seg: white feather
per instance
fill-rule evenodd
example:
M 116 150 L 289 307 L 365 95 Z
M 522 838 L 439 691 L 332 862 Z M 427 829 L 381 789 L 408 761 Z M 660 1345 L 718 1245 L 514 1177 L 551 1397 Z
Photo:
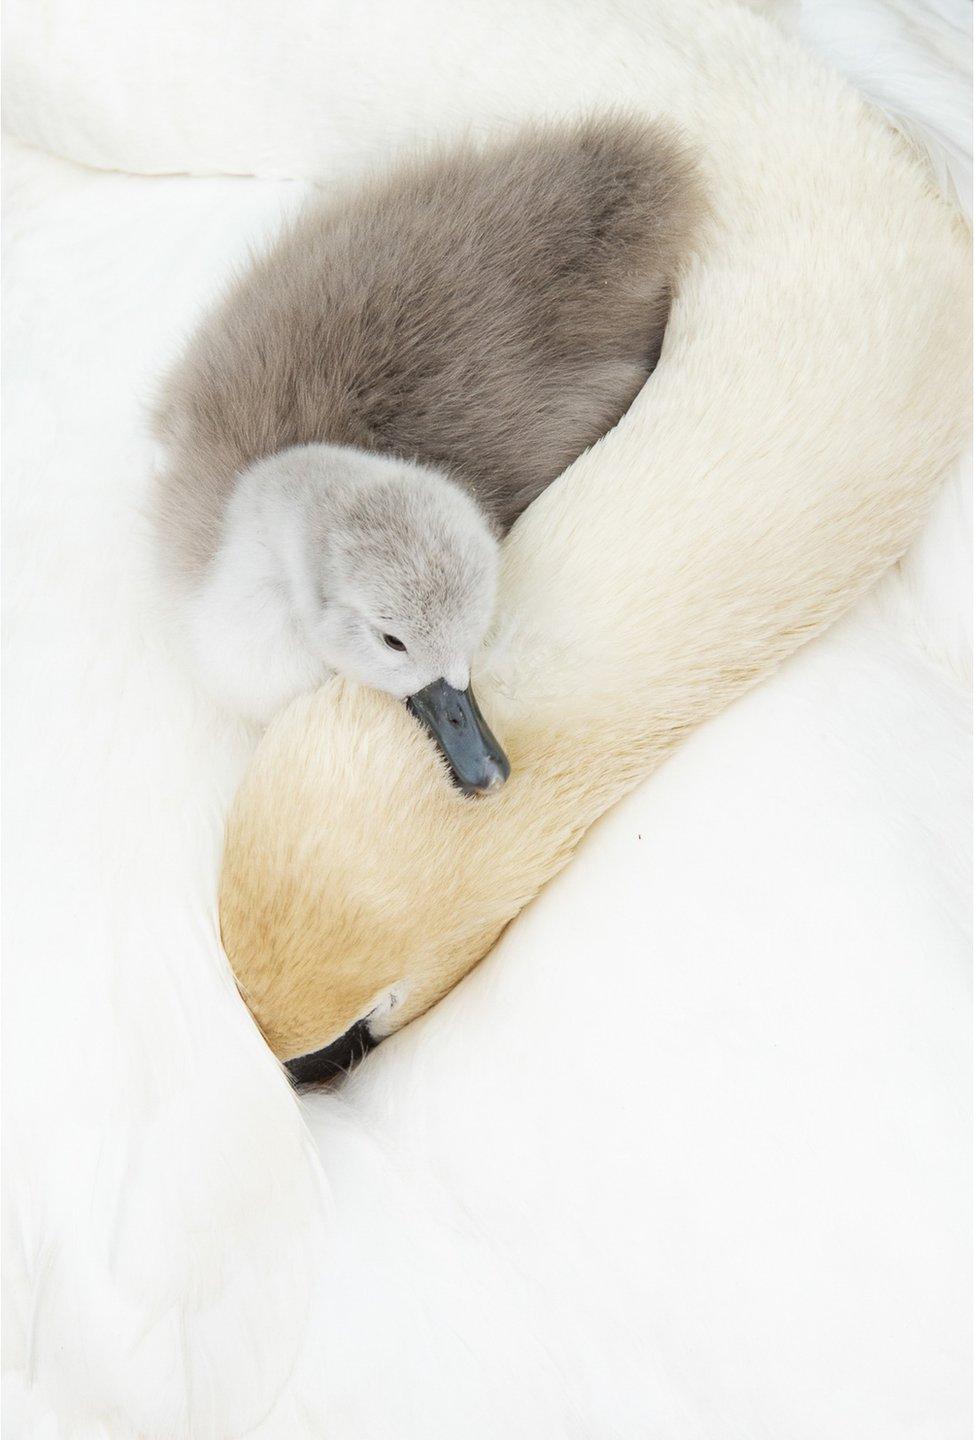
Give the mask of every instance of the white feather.
M 99 175 L 20 147 L 8 154 L 7 611 L 5 1102 L 6 1417 L 12 1434 L 55 1440 L 160 1436 L 425 1440 L 652 1435 L 671 1440 L 766 1434 L 800 1440 L 962 1440 L 969 1428 L 967 1331 L 966 694 L 959 681 L 964 575 L 954 492 L 882 606 L 874 600 L 691 741 L 659 775 L 593 831 L 576 864 L 511 931 L 497 953 L 434 1013 L 382 1047 L 346 1093 L 298 1106 L 236 996 L 219 950 L 213 898 L 224 816 L 254 739 L 189 684 L 145 587 L 143 504 L 151 467 L 141 419 L 154 375 L 226 274 L 299 198 L 297 186 Z M 308 174 L 350 171 L 431 120 L 507 120 L 518 95 L 549 111 L 592 99 L 601 73 L 647 94 L 658 26 L 702 55 L 704 97 L 741 58 L 666 5 L 441 5 L 288 8 L 152 3 L 69 5 L 25 0 L 8 6 L 9 124 L 29 142 L 108 168 Z M 834 53 L 859 74 L 878 10 L 862 3 L 830 8 Z M 915 87 L 907 110 L 955 159 L 954 103 L 936 83 Z M 931 45 L 899 25 L 885 66 L 923 75 Z M 946 71 L 966 75 L 954 47 Z

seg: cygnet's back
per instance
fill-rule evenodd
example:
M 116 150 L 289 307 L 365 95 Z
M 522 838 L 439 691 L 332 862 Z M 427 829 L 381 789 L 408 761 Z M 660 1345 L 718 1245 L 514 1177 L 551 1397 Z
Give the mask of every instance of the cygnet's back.
M 697 179 L 684 149 L 667 126 L 617 118 L 523 131 L 510 142 L 481 151 L 471 145 L 406 165 L 339 202 L 312 204 L 234 288 L 199 331 L 166 387 L 157 425 L 170 454 L 159 500 L 164 537 L 188 578 L 199 574 L 215 553 L 227 500 L 240 470 L 255 459 L 297 444 L 323 440 L 415 459 L 447 471 L 472 494 L 503 530 L 576 456 L 613 426 L 640 390 L 659 355 L 673 281 L 698 210 Z

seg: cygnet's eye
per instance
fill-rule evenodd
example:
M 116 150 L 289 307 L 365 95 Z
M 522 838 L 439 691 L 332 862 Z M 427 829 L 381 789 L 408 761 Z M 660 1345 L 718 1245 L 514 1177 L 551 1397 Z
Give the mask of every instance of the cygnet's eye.
M 401 652 L 405 652 L 407 647 L 400 639 L 390 634 L 383 634 L 382 638 L 385 644 L 391 649 Z

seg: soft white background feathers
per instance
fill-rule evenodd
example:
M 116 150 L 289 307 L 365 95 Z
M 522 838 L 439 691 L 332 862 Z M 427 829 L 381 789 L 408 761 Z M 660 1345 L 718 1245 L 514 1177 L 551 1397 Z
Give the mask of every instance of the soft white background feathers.
M 969 704 L 969 491 L 960 466 L 913 551 L 851 616 L 702 732 L 590 834 L 574 864 L 511 928 L 493 955 L 429 1016 L 383 1046 L 340 1094 L 296 1101 L 244 1012 L 218 952 L 213 896 L 223 814 L 254 739 L 218 716 L 184 676 L 146 585 L 142 504 L 152 460 L 141 411 L 173 342 L 235 262 L 302 194 L 297 182 L 105 174 L 11 143 L 7 155 L 5 608 L 6 612 L 5 1396 L 9 1434 L 42 1437 L 256 1437 L 694 1440 L 961 1440 L 969 1433 Z M 858 4 L 783 5 L 775 11 L 910 128 L 960 188 L 969 144 L 964 5 Z M 103 165 L 109 113 L 125 122 L 126 85 L 112 82 L 113 5 L 99 5 L 74 50 L 54 5 L 9 7 L 10 124 L 25 139 Z M 169 151 L 128 157 L 133 169 L 185 169 L 177 150 L 197 144 L 203 171 L 234 167 L 234 125 L 220 154 L 187 122 Z M 396 93 L 380 117 L 349 115 L 335 153 L 381 149 Z M 207 8 L 200 30 L 253 44 L 258 9 Z M 624 11 L 608 2 L 593 9 L 601 35 Z M 445 17 L 434 3 L 417 8 L 435 30 Z M 268 99 L 227 95 L 243 114 Z

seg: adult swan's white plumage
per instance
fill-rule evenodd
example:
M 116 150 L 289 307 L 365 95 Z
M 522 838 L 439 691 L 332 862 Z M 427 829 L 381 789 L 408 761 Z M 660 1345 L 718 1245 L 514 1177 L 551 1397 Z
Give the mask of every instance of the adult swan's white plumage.
M 157 425 L 169 452 L 160 492 L 160 531 L 197 665 L 212 690 L 231 708 L 260 722 L 335 672 L 406 698 L 436 733 L 462 783 L 479 790 L 503 780 L 508 768 L 468 692 L 470 664 L 485 635 L 494 608 L 499 535 L 567 464 L 615 423 L 646 381 L 660 350 L 672 285 L 696 210 L 696 185 L 684 150 L 661 125 L 604 119 L 551 130 L 535 128 L 484 154 L 465 147 L 407 167 L 342 203 L 311 207 L 209 317 L 169 381 Z
M 478 667 L 478 681 L 516 771 L 487 814 L 457 801 L 400 712 L 366 690 L 332 685 L 290 709 L 259 746 L 228 826 L 221 895 L 221 934 L 240 986 L 271 1045 L 285 1061 L 305 1057 L 364 1027 L 374 1039 L 423 1012 L 483 956 L 525 903 L 565 864 L 587 826 L 706 720 L 837 616 L 904 550 L 926 511 L 938 476 L 964 442 L 968 424 L 969 236 L 932 191 L 918 162 L 838 81 L 818 74 L 744 10 L 694 6 L 711 31 L 710 64 L 735 40 L 720 81 L 705 73 L 676 21 L 660 72 L 667 105 L 695 142 L 711 214 L 677 290 L 661 366 L 614 431 L 580 458 L 531 506 L 506 541 L 494 643 Z M 746 64 L 755 46 L 766 58 L 760 70 Z

